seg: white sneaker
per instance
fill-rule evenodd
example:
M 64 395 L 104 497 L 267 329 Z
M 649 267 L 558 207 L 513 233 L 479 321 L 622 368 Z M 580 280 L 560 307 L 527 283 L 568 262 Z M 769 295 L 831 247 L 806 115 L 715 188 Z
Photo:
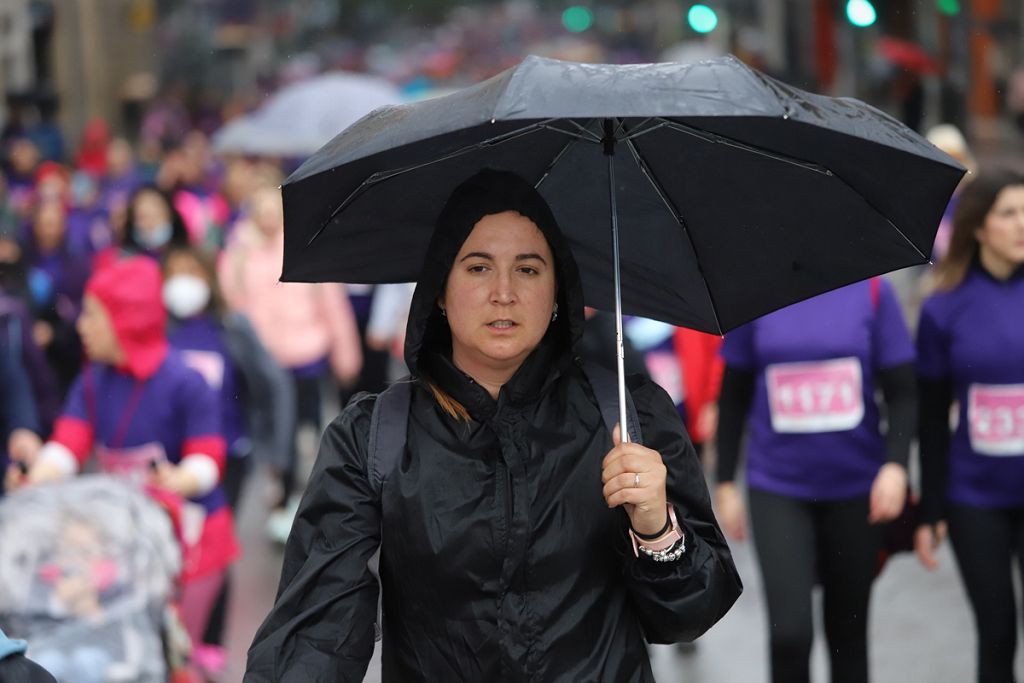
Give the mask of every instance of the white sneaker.
M 267 521 L 267 534 L 271 540 L 282 545 L 286 544 L 297 512 L 299 501 L 298 497 L 292 496 L 285 507 L 273 510 L 269 515 Z

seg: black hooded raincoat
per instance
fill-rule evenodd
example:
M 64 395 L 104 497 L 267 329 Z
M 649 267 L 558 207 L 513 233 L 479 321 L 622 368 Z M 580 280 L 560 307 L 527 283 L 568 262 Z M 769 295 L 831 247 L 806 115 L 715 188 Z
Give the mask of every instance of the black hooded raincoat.
M 574 351 L 583 328 L 583 304 L 576 265 L 547 206 L 533 188 L 514 176 L 486 171 L 458 188 L 442 212 L 413 302 L 406 340 L 406 359 L 414 377 L 427 376 L 466 407 L 473 420 L 461 423 L 442 411 L 419 378 L 413 390 L 405 454 L 377 499 L 366 475 L 366 449 L 375 396 L 357 396 L 327 429 L 287 547 L 277 601 L 251 646 L 245 682 L 362 681 L 373 650 L 379 588 L 367 564 L 379 546 L 383 602 L 383 681 L 653 681 L 645 644 L 689 641 L 701 635 L 731 607 L 743 588 L 714 516 L 700 464 L 669 396 L 657 385 L 637 377 L 629 386 L 642 426 L 644 445 L 660 452 L 668 469 L 667 494 L 684 529 L 687 550 L 678 562 L 660 563 L 633 554 L 625 511 L 608 508 L 602 494 L 602 462 L 613 443 Z M 479 218 L 511 208 L 530 218 L 543 230 L 556 259 L 559 313 L 543 340 L 494 399 L 452 364 L 450 331 L 436 304 L 457 252 Z

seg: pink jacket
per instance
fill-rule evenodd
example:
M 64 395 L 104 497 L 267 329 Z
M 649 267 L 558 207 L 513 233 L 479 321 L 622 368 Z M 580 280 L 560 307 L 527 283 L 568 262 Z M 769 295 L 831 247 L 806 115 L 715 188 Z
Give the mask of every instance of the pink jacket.
M 284 248 L 283 233 L 271 239 L 263 238 L 251 225 L 238 225 L 238 238 L 224 251 L 218 267 L 220 284 L 226 301 L 231 308 L 246 315 L 270 353 L 285 368 L 301 367 L 328 357 L 335 376 L 342 384 L 350 384 L 357 378 L 362 364 L 362 355 L 357 324 L 343 285 L 332 283 L 279 283 Z

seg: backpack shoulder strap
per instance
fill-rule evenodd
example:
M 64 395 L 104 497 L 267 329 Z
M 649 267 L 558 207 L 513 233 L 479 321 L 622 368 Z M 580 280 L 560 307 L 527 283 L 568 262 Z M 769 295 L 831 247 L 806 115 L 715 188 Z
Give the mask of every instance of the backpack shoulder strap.
M 407 377 L 395 382 L 378 395 L 372 413 L 367 452 L 367 475 L 374 491 L 379 496 L 383 489 L 384 482 L 403 454 L 406 441 L 409 410 L 411 405 L 412 385 L 411 378 Z
M 582 368 L 595 395 L 604 422 L 609 434 L 612 434 L 614 427 L 619 421 L 618 390 L 618 379 L 616 374 L 601 366 L 586 360 L 581 363 Z M 627 386 L 625 394 L 626 400 L 627 428 L 631 441 L 642 444 L 643 440 L 639 417 L 630 393 Z

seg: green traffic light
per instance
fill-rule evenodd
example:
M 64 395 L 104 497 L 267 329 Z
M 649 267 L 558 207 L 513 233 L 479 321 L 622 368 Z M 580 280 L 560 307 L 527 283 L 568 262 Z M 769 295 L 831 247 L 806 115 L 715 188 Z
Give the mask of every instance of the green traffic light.
M 954 16 L 959 14 L 961 10 L 961 5 L 959 0 L 938 0 L 937 5 L 940 12 L 949 16 Z
M 869 0 L 849 0 L 846 6 L 847 19 L 854 25 L 858 27 L 867 27 L 873 25 L 878 17 L 875 8 Z
M 581 6 L 573 6 L 566 9 L 562 15 L 562 21 L 565 28 L 570 32 L 577 33 L 588 30 L 593 25 L 593 14 L 588 8 Z
M 687 16 L 690 27 L 695 31 L 699 33 L 709 33 L 717 27 L 718 23 L 717 15 L 714 10 L 706 5 L 700 4 L 695 4 L 690 9 Z

